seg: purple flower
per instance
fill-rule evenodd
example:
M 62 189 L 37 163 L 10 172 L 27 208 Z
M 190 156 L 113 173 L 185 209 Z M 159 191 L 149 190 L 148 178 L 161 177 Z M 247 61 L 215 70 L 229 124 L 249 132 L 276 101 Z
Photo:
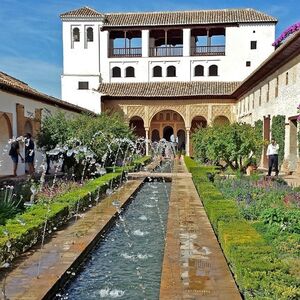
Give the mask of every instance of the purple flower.
M 298 22 L 294 24 L 289 27 L 278 37 L 272 45 L 272 46 L 276 46 L 276 47 L 280 45 L 282 41 L 286 39 L 289 35 L 299 30 L 300 30 L 300 22 Z

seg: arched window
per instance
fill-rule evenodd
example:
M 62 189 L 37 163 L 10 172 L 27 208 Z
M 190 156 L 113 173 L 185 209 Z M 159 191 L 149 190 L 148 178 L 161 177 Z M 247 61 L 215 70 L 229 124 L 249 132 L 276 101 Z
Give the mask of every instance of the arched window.
M 209 76 L 218 76 L 218 66 L 216 65 L 211 65 L 209 68 Z
M 87 42 L 93 42 L 93 28 L 92 27 L 88 27 L 87 30 Z
M 112 77 L 121 77 L 121 69 L 118 67 L 113 67 L 112 70 Z
M 197 65 L 194 70 L 194 74 L 195 78 L 197 76 L 204 76 L 204 67 L 201 65 Z
M 153 69 L 153 77 L 162 77 L 162 68 L 159 66 L 155 66 Z
M 174 66 L 168 66 L 167 69 L 167 77 L 176 77 L 176 67 Z
M 133 67 L 127 67 L 125 71 L 125 77 L 135 77 L 135 71 Z
M 79 42 L 80 40 L 80 31 L 78 27 L 74 27 L 76 28 L 73 28 L 73 42 Z

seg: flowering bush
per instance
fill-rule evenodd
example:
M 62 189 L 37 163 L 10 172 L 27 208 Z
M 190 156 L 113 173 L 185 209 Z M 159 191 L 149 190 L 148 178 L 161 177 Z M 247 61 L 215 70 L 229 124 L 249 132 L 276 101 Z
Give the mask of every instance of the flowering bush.
M 226 180 L 217 178 L 215 184 L 225 197 L 226 198 L 234 198 L 238 205 L 239 211 L 246 220 L 258 220 L 265 210 L 271 207 L 281 207 L 285 208 L 286 204 L 283 200 L 286 194 L 290 194 L 293 193 L 292 188 L 286 185 L 276 181 L 266 180 L 262 178 L 255 180 L 243 177 L 239 178 L 227 179 Z M 295 202 L 291 202 L 290 204 L 291 208 L 296 206 Z
M 297 22 L 286 29 L 275 41 L 272 45 L 276 47 L 280 46 L 281 44 L 288 36 L 297 31 L 300 30 L 300 22 Z

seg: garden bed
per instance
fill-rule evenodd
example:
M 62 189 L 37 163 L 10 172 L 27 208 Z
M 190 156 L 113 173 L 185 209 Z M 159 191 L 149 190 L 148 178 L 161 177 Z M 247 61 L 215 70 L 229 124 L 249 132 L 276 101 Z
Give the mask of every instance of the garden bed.
M 300 235 L 298 231 L 299 220 L 296 216 L 291 218 L 290 224 L 287 225 L 289 229 L 283 230 L 279 222 L 275 221 L 280 217 L 276 213 L 277 210 L 282 212 L 282 219 L 286 220 L 291 208 L 284 205 L 277 207 L 273 205 L 270 209 L 269 223 L 262 219 L 263 213 L 261 206 L 256 207 L 261 212 L 256 212 L 256 219 L 247 217 L 246 211 L 235 198 L 237 191 L 237 187 L 231 187 L 228 192 L 223 194 L 216 186 L 216 185 L 208 180 L 207 173 L 216 173 L 215 167 L 210 167 L 200 166 L 194 161 L 188 157 L 185 157 L 185 162 L 189 170 L 192 174 L 195 185 L 199 193 L 211 223 L 214 229 L 230 267 L 241 292 L 246 299 L 281 299 L 283 300 L 300 298 L 300 283 L 299 268 L 300 260 L 299 253 Z M 271 206 L 274 195 L 266 202 Z M 247 200 L 249 189 L 245 191 L 245 202 Z M 299 210 L 292 208 L 294 213 L 298 216 Z M 270 189 L 266 188 L 266 194 L 270 194 Z M 264 194 L 261 199 L 264 203 Z
M 81 186 L 79 186 L 66 193 L 56 196 L 49 201 L 40 201 L 35 204 L 24 212 L 7 221 L 5 226 L 0 226 L 0 267 L 5 263 L 9 262 L 16 257 L 27 250 L 41 240 L 44 230 L 47 237 L 55 230 L 67 222 L 75 214 L 90 207 L 99 201 L 99 197 L 112 185 L 121 181 L 121 177 L 124 171 L 133 171 L 138 169 L 143 165 L 150 161 L 150 157 L 144 157 L 135 161 L 131 166 L 127 166 L 123 168 L 117 168 L 115 172 L 106 174 L 101 177 L 88 181 Z M 45 222 L 47 218 L 47 226 L 45 229 Z

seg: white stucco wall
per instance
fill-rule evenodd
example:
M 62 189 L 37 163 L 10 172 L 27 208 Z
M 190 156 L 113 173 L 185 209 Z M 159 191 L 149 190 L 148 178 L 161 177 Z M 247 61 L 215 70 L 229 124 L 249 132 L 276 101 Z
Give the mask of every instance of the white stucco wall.
M 300 57 L 299 55 L 283 66 L 263 81 L 258 83 L 255 87 L 241 98 L 237 103 L 235 108 L 238 119 L 238 121 L 253 124 L 258 120 L 263 120 L 264 116 L 270 115 L 271 121 L 273 116 L 280 115 L 284 115 L 286 124 L 285 129 L 285 147 L 284 156 L 286 163 L 286 170 L 291 171 L 295 171 L 299 160 L 299 156 L 296 133 L 292 127 L 294 126 L 288 118 L 298 116 L 297 107 L 300 103 Z M 275 93 L 278 79 L 278 95 Z M 267 93 L 269 87 L 269 99 L 267 99 Z M 288 73 L 288 83 L 285 81 Z M 299 130 L 299 123 L 296 130 Z M 261 105 L 260 102 L 260 93 L 261 95 Z
M 83 107 L 92 111 L 96 113 L 101 113 L 101 103 L 100 94 L 96 91 L 99 86 L 99 76 L 69 75 L 62 75 L 61 79 L 62 93 L 62 99 L 71 103 L 78 106 Z M 78 82 L 89 82 L 89 89 L 87 90 L 78 89 Z
M 256 86 L 239 100 L 236 105 L 236 112 L 239 120 L 244 121 L 246 117 L 252 124 L 259 119 L 262 120 L 263 116 L 272 115 L 270 116 L 279 115 L 286 115 L 287 119 L 292 116 L 297 115 L 297 107 L 300 101 L 300 56 L 298 56 L 282 67 L 277 71 L 261 82 L 258 82 Z M 276 78 L 278 77 L 279 81 L 278 96 L 275 96 Z M 289 82 L 286 86 L 286 75 L 287 71 L 289 75 Z M 262 91 L 261 100 L 261 105 L 259 105 L 259 100 L 260 90 Z M 267 96 L 268 83 L 269 85 L 269 101 L 267 101 Z M 244 102 L 245 104 L 245 110 L 243 110 Z M 254 101 L 254 108 L 253 105 L 253 99 Z M 248 107 L 248 101 L 249 103 L 249 110 Z
M 34 117 L 35 113 L 35 109 L 43 109 L 42 114 L 42 118 L 49 114 L 54 114 L 58 111 L 63 111 L 66 115 L 70 117 L 76 115 L 77 113 L 64 109 L 27 98 L 18 96 L 7 92 L 0 91 L 0 111 L 6 113 L 12 113 L 12 131 L 13 137 L 17 137 L 17 122 L 16 107 L 17 103 L 23 105 L 24 105 L 24 114 L 26 118 L 30 116 Z M 5 175 L 11 175 L 13 172 L 13 164 L 8 154 L 10 147 L 7 140 L 6 142 L 2 141 L 0 145 L 0 176 Z M 42 155 L 40 151 L 36 151 L 35 160 L 35 164 L 37 168 L 37 172 L 42 160 Z M 18 175 L 21 175 L 25 173 L 25 164 L 19 160 L 18 171 Z M 24 158 L 24 148 L 25 147 L 21 146 L 21 153 Z M 0 129 L 0 135 L 1 133 L 1 127 Z

